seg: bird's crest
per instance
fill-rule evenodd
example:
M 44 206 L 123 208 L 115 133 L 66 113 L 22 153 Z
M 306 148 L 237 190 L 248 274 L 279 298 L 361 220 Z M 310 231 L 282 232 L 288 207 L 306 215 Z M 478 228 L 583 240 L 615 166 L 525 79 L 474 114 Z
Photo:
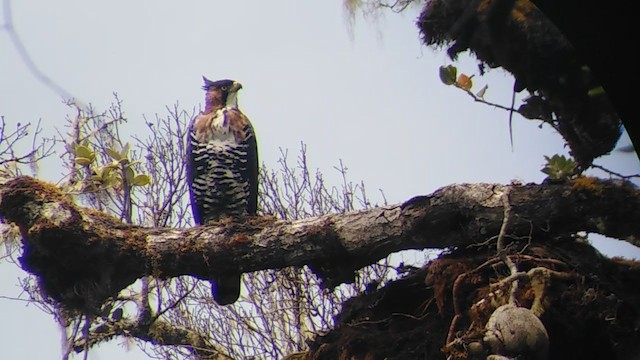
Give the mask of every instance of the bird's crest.
M 215 81 L 212 81 L 203 76 L 204 84 L 202 88 L 207 91 L 213 88 L 220 89 L 224 87 L 231 88 L 236 82 L 232 80 L 228 79 L 219 80 Z

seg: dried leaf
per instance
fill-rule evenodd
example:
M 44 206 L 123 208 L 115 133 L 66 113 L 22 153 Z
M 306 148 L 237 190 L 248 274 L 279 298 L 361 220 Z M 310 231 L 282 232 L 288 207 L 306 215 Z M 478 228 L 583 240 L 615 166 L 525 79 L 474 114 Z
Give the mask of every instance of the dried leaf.
M 475 95 L 479 98 L 484 99 L 484 96 L 488 88 L 488 85 L 483 85 L 485 86 Z
M 456 82 L 456 86 L 457 86 L 469 92 L 472 87 L 472 84 L 471 77 L 465 74 L 460 74 Z

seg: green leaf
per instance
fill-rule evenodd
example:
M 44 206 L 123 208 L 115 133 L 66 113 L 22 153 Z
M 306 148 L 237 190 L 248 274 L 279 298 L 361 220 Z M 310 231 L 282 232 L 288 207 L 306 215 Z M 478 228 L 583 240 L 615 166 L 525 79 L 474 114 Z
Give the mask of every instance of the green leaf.
M 94 160 L 84 157 L 76 157 L 75 160 L 76 164 L 83 166 L 87 166 L 91 164 L 93 161 Z
M 122 158 L 121 153 L 113 149 L 109 148 L 107 148 L 106 151 L 111 158 L 116 161 L 120 161 Z
M 588 96 L 591 97 L 599 96 L 605 94 L 605 91 L 603 87 L 602 86 L 598 86 L 588 90 Z
M 105 182 L 110 176 L 112 172 L 113 169 L 109 164 L 99 167 L 92 168 L 93 174 L 92 178 L 95 180 L 99 180 L 101 182 Z
M 121 158 L 128 158 L 128 154 L 130 149 L 130 145 L 127 141 L 124 146 L 121 153 Z
M 125 174 L 126 180 L 127 183 L 132 184 L 133 180 L 135 177 L 136 176 L 134 171 L 131 167 L 127 167 L 125 170 Z
M 95 174 L 91 176 L 91 179 L 96 183 L 101 183 L 105 180 L 102 177 L 97 174 Z
M 531 96 L 523 100 L 523 104 L 518 108 L 517 112 L 527 119 L 537 120 L 552 121 L 552 112 L 549 104 L 547 100 L 539 96 Z
M 542 172 L 548 175 L 551 180 L 567 180 L 573 178 L 577 173 L 577 165 L 571 158 L 567 158 L 563 155 L 556 154 L 551 157 L 545 156 L 547 162 L 541 171 Z
M 144 186 L 150 184 L 151 180 L 151 179 L 148 175 L 144 174 L 138 174 L 133 178 L 132 185 L 137 186 Z
M 119 187 L 122 182 L 119 176 L 105 176 L 103 180 L 104 185 L 108 187 Z
M 76 158 L 83 158 L 87 159 L 91 162 L 90 163 L 94 161 L 95 159 L 95 155 L 94 151 L 90 148 L 86 146 L 82 145 L 76 145 L 74 148 L 74 152 L 76 156 Z
M 108 164 L 104 166 L 101 169 L 102 174 L 103 178 L 106 178 L 110 176 L 111 175 L 114 168 Z
M 104 176 L 104 167 L 97 167 L 92 170 L 93 172 L 92 178 L 95 179 L 102 179 Z
M 457 77 L 457 69 L 456 67 L 452 65 L 447 65 L 449 66 L 440 66 L 439 71 L 439 75 L 442 82 L 446 85 L 452 85 L 456 83 Z

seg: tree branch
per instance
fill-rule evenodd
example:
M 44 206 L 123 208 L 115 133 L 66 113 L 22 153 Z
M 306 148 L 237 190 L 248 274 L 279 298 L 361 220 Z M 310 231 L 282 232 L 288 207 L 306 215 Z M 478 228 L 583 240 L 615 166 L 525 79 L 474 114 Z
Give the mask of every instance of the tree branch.
M 24 251 L 20 261 L 25 270 L 37 275 L 46 294 L 69 308 L 91 311 L 139 278 L 149 275 L 162 278 L 190 275 L 202 279 L 210 279 L 223 274 L 308 265 L 331 286 L 350 280 L 355 271 L 396 251 L 412 249 L 461 247 L 483 242 L 499 233 L 504 213 L 502 197 L 508 186 L 492 184 L 467 184 L 447 186 L 428 196 L 419 196 L 401 204 L 342 214 L 334 214 L 294 221 L 283 221 L 268 217 L 249 218 L 244 221 L 225 220 L 220 223 L 191 228 L 148 228 L 124 224 L 115 218 L 94 210 L 77 206 L 55 186 L 29 177 L 17 177 L 0 184 L 0 217 L 17 225 L 21 230 Z M 640 245 L 640 191 L 628 183 L 594 180 L 558 184 L 510 186 L 511 217 L 508 236 L 544 240 L 560 235 L 582 231 L 598 233 Z
M 89 339 L 83 338 L 73 343 L 73 347 L 76 352 L 86 351 L 86 349 L 90 348 L 99 343 L 117 336 L 129 336 L 149 342 L 155 345 L 170 346 L 184 346 L 192 353 L 203 359 L 220 359 L 218 360 L 231 359 L 222 352 L 222 346 L 212 344 L 209 339 L 194 331 L 174 324 L 170 324 L 163 320 L 157 319 L 151 323 L 146 324 L 135 321 L 126 320 L 116 321 L 109 320 L 99 325 L 93 330 Z

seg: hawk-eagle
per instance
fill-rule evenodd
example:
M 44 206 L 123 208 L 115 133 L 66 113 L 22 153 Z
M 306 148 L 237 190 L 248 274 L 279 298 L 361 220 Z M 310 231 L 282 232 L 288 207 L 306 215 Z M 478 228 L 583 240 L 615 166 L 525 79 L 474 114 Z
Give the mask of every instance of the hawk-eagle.
M 242 85 L 236 81 L 230 80 L 211 81 L 204 77 L 205 109 L 192 120 L 189 126 L 187 145 L 187 173 L 191 205 L 195 223 L 201 225 L 227 217 L 239 217 L 256 214 L 258 190 L 258 162 L 256 138 L 253 128 L 248 118 L 238 109 L 237 96 Z M 240 273 L 215 278 L 211 283 L 213 296 L 216 302 L 221 305 L 231 304 L 238 299 L 240 291 Z

